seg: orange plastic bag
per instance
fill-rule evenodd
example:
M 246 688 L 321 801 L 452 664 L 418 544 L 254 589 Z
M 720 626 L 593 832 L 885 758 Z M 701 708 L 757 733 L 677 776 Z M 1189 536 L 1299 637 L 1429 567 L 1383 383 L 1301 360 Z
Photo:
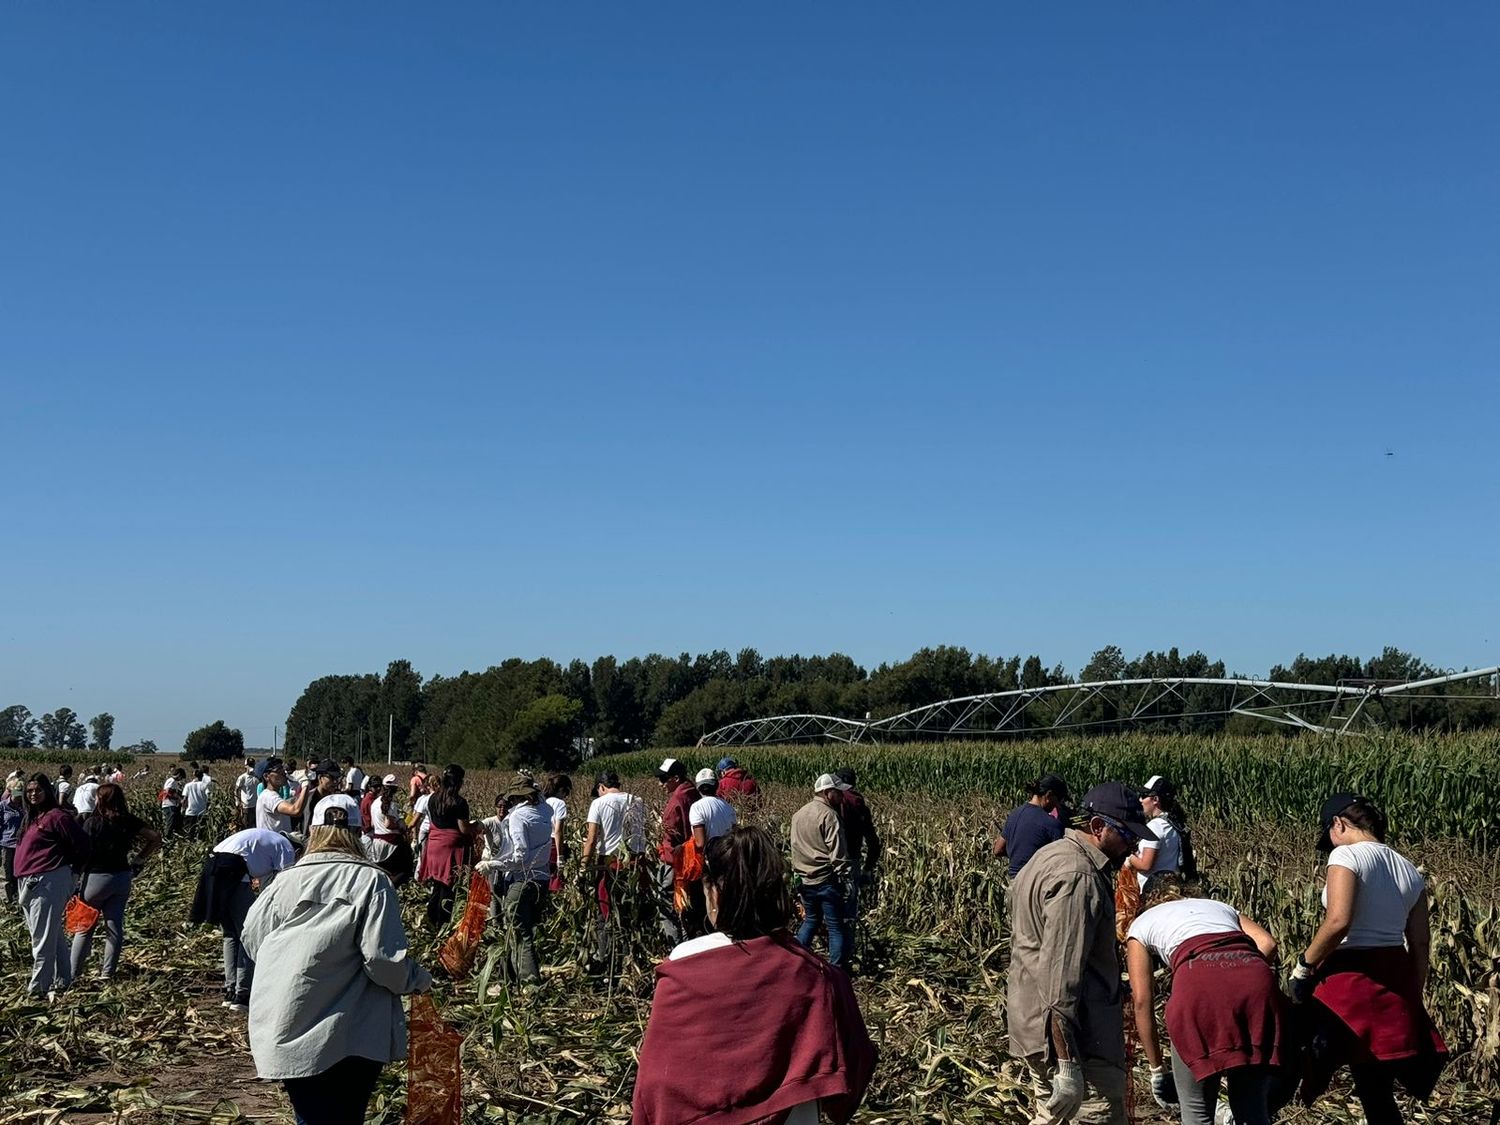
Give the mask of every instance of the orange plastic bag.
M 89 931 L 97 923 L 101 912 L 88 904 L 75 894 L 67 902 L 64 913 L 64 934 L 71 936 Z
M 421 994 L 412 996 L 408 1024 L 408 1086 L 405 1125 L 461 1125 L 462 1105 L 460 1045 L 463 1038 L 442 1020 L 430 995 Z
M 492 897 L 490 885 L 484 877 L 477 872 L 472 875 L 465 911 L 458 925 L 439 953 L 439 964 L 455 979 L 463 979 L 471 969 L 480 947 Z

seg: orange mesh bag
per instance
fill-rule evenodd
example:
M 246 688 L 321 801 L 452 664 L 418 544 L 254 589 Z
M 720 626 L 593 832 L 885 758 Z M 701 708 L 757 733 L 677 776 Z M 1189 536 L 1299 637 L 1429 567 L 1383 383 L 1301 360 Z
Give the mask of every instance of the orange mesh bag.
M 1117 881 L 1115 899 L 1117 940 L 1122 944 L 1126 941 L 1129 928 L 1139 913 L 1140 899 L 1140 887 L 1136 873 L 1131 867 L 1121 867 Z
M 412 996 L 408 1024 L 408 1086 L 405 1125 L 461 1125 L 462 1105 L 460 1045 L 463 1038 L 442 1020 L 430 995 L 421 994 Z
M 703 875 L 703 857 L 697 846 L 695 838 L 689 837 L 674 856 L 673 864 L 674 872 L 674 905 L 679 914 L 686 911 L 691 900 L 691 883 L 701 880 Z
M 469 973 L 481 944 L 492 894 L 488 881 L 477 872 L 472 875 L 464 913 L 458 925 L 443 947 L 438 958 L 440 965 L 455 979 L 461 979 Z
M 78 896 L 74 894 L 67 903 L 64 912 L 64 933 L 71 936 L 89 931 L 97 923 L 101 912 L 88 904 Z

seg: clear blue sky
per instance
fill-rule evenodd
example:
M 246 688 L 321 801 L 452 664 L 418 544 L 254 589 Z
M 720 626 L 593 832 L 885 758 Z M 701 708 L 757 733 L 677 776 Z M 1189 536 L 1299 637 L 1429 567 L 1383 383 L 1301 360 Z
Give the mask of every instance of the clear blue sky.
M 1200 648 L 1252 674 L 1303 651 L 1372 653 L 1392 642 L 1440 664 L 1500 664 L 1496 448 L 1500 331 L 1500 10 L 1493 5 L 913 4 L 26 4 L 0 11 L 0 359 L 7 471 L 0 703 L 116 714 L 118 739 L 178 747 L 186 730 L 220 716 L 263 745 L 308 679 L 411 659 L 424 674 L 482 668 L 510 655 L 569 658 L 755 646 L 765 654 L 843 650 L 869 666 L 938 642 L 1080 666 L 1097 646 Z

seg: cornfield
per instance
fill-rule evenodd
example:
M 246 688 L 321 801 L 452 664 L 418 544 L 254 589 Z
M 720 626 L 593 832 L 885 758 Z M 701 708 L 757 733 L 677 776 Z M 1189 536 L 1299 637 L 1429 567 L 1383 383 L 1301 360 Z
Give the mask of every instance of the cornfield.
M 1333 750 L 1327 742 L 1129 737 L 1001 746 L 964 744 L 758 749 L 733 754 L 769 786 L 756 818 L 781 834 L 817 773 L 846 763 L 857 768 L 887 850 L 883 873 L 862 921 L 857 991 L 882 1059 L 858 1122 L 1025 1121 L 1031 1100 L 1030 1084 L 1006 1051 L 1004 1012 L 1007 926 L 1003 867 L 989 858 L 993 827 L 1045 764 L 1080 789 L 1100 779 L 1167 773 L 1180 782 L 1211 891 L 1271 927 L 1288 959 L 1309 939 L 1319 917 L 1317 864 L 1311 845 L 1317 807 L 1331 787 L 1366 789 L 1391 807 L 1396 844 L 1424 868 L 1434 895 L 1433 977 L 1427 997 L 1456 1056 L 1423 1120 L 1448 1125 L 1488 1120 L 1500 1059 L 1499 868 L 1493 850 L 1494 738 L 1409 739 Z M 243 1018 L 221 1010 L 218 930 L 190 928 L 185 918 L 206 843 L 173 843 L 137 883 L 127 916 L 127 946 L 115 984 L 103 990 L 85 978 L 52 1009 L 20 998 L 29 957 L 25 936 L 13 909 L 0 921 L 0 961 L 9 1000 L 0 1007 L 0 1103 L 5 1121 L 291 1121 L 280 1089 L 253 1081 Z M 652 965 L 666 950 L 654 926 L 621 936 L 613 975 L 587 975 L 594 914 L 590 901 L 571 877 L 537 937 L 545 978 L 539 989 L 517 988 L 504 979 L 505 936 L 494 928 L 471 978 L 440 984 L 435 996 L 444 1018 L 462 1034 L 466 1122 L 628 1121 L 634 1067 L 653 988 Z M 1359 1120 L 1348 1090 L 1338 1089 L 1315 1108 L 1289 1111 L 1284 1120 L 1303 1123 Z M 404 1112 L 404 1071 L 394 1066 L 385 1073 L 370 1120 L 395 1125 Z M 403 895 L 415 953 L 431 966 L 443 935 L 425 932 L 420 887 Z M 608 759 L 656 809 L 662 803 L 650 773 L 661 753 Z M 477 818 L 511 775 L 471 773 L 466 789 Z M 587 786 L 579 785 L 571 802 L 570 839 L 580 841 Z M 138 814 L 154 814 L 154 783 L 132 793 Z M 722 752 L 684 750 L 692 767 L 713 763 Z M 1141 1121 L 1174 1121 L 1138 1096 Z M 223 834 L 229 811 L 221 794 L 212 836 Z

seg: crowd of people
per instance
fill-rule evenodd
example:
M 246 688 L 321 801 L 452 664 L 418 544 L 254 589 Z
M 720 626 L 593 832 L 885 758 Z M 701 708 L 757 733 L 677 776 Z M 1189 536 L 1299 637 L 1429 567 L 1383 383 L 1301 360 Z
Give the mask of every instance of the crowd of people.
M 1323 922 L 1281 988 L 1276 939 L 1258 922 L 1205 892 L 1177 787 L 1159 775 L 1137 789 L 1115 781 L 1091 787 L 1074 810 L 1067 782 L 1050 772 L 1037 779 L 994 840 L 994 854 L 1009 861 L 1010 953 L 1007 998 L 1010 1050 L 1032 1073 L 1038 1103 L 1032 1125 L 1125 1125 L 1128 1081 L 1127 998 L 1132 1033 L 1148 1065 L 1153 1098 L 1162 1108 L 1175 1108 L 1183 1125 L 1268 1125 L 1298 1093 L 1309 1104 L 1325 1092 L 1334 1074 L 1347 1065 L 1368 1125 L 1400 1125 L 1396 1087 L 1425 1102 L 1448 1058 L 1447 1051 L 1423 1005 L 1430 943 L 1426 886 L 1415 865 L 1386 844 L 1387 819 L 1373 801 L 1353 793 L 1335 794 L 1322 809 L 1318 850 L 1328 858 Z M 1164 1050 L 1155 1015 L 1159 969 L 1171 979 L 1164 1015 L 1170 1058 Z
M 412 958 L 396 892 L 413 878 L 426 888 L 425 920 L 435 935 L 451 921 L 459 885 L 470 870 L 490 883 L 492 917 L 506 934 L 503 970 L 524 988 L 543 979 L 536 934 L 553 895 L 575 876 L 597 910 L 590 971 L 613 972 L 621 934 L 658 931 L 668 946 L 641 1050 L 634 1104 L 636 1122 L 763 1120 L 811 1125 L 820 1113 L 846 1121 L 862 1099 L 876 1058 L 849 980 L 857 956 L 860 903 L 883 859 L 876 823 L 849 767 L 821 774 L 789 822 L 789 847 L 761 825 L 761 787 L 732 757 L 695 771 L 670 756 L 655 769 L 662 802 L 656 814 L 608 768 L 595 775 L 581 834 L 568 831 L 572 776 L 518 773 L 483 819 L 472 816 L 462 766 L 367 777 L 356 762 L 248 760 L 232 787 L 232 823 L 205 856 L 189 918 L 223 932 L 224 1006 L 249 1013 L 251 1047 L 260 1076 L 283 1082 L 299 1122 L 322 1125 L 361 1121 L 381 1068 L 406 1051 L 402 996 L 432 987 L 432 975 Z M 1152 1096 L 1187 1125 L 1268 1125 L 1297 1092 L 1314 1100 L 1346 1065 L 1369 1125 L 1401 1123 L 1396 1088 L 1426 1099 L 1448 1055 L 1422 1004 L 1430 942 L 1425 883 L 1415 866 L 1387 845 L 1384 813 L 1360 794 L 1338 793 L 1324 805 L 1318 847 L 1328 857 L 1323 921 L 1281 988 L 1276 937 L 1204 888 L 1179 791 L 1167 777 L 1094 785 L 1076 803 L 1065 779 L 1046 772 L 1006 818 L 992 849 L 1009 871 L 1009 1048 L 1033 1077 L 1036 1125 L 1125 1125 L 1130 1041 L 1148 1064 Z M 159 828 L 131 813 L 119 769 L 10 775 L 0 796 L 5 899 L 18 902 L 32 940 L 31 995 L 53 999 L 83 973 L 102 925 L 101 981 L 117 972 L 132 881 L 165 842 L 206 833 L 215 780 L 198 765 L 170 771 L 158 791 Z M 684 1042 L 717 1058 L 726 1080 L 706 1085 L 678 1063 Z M 1163 972 L 1171 984 L 1161 1034 L 1156 1001 Z M 64 932 L 75 901 L 86 907 L 87 923 Z

